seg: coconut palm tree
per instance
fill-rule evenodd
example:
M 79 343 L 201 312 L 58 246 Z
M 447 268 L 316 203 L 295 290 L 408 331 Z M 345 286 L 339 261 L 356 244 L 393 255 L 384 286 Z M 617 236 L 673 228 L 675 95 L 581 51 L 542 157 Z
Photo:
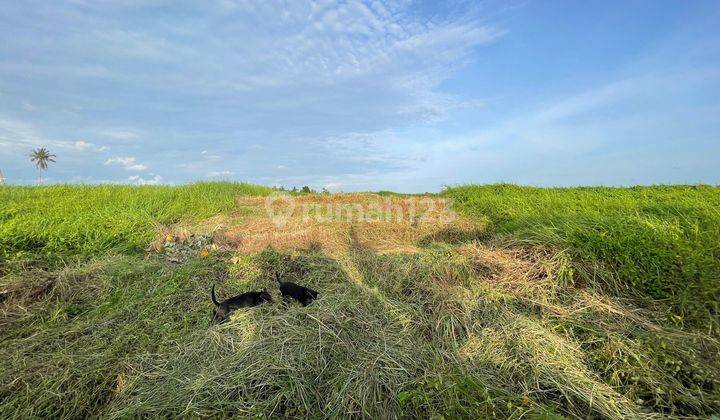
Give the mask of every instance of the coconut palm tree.
M 42 184 L 42 171 L 47 170 L 48 166 L 48 162 L 55 162 L 54 158 L 57 156 L 53 154 L 50 154 L 48 150 L 43 147 L 42 148 L 34 149 L 30 155 L 31 161 L 34 162 L 38 170 L 38 174 L 39 178 L 38 180 L 39 184 Z

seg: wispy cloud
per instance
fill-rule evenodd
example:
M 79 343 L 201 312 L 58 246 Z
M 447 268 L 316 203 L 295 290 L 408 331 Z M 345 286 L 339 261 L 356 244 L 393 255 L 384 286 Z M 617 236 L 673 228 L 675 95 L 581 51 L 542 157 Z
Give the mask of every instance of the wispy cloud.
M 224 170 L 220 171 L 212 171 L 208 173 L 208 177 L 214 178 L 223 177 L 229 177 L 233 175 L 233 172 L 228 170 Z
M 325 183 L 323 187 L 324 188 L 330 191 L 335 191 L 339 190 L 342 186 L 342 183 L 338 182 L 327 182 L 329 183 Z
M 108 146 L 102 146 L 82 140 L 72 141 L 60 140 L 40 134 L 34 125 L 25 121 L 16 119 L 4 118 L 0 115 L 0 144 L 8 149 L 25 150 L 32 147 L 45 147 L 65 149 L 69 149 L 80 152 L 89 151 L 101 152 L 107 150 Z
M 114 165 L 118 165 L 129 171 L 144 171 L 148 169 L 148 166 L 143 164 L 138 163 L 136 157 L 114 157 L 106 160 L 104 164 L 106 166 Z
M 136 130 L 130 129 L 103 129 L 95 131 L 97 135 L 114 140 L 123 141 L 131 141 L 136 140 L 140 138 L 142 134 Z
M 108 150 L 108 146 L 98 146 L 92 143 L 80 140 L 81 141 L 78 141 L 74 142 L 74 148 L 80 151 L 84 151 L 89 150 L 93 151 L 100 152 Z
M 545 23 L 528 14 L 513 20 L 524 9 L 462 1 L 416 3 L 403 0 L 293 1 L 211 0 L 201 5 L 167 0 L 98 2 L 92 1 L 52 2 L 30 0 L 0 3 L 0 23 L 6 23 L 0 37 L 0 165 L 19 179 L 34 179 L 26 157 L 30 148 L 44 146 L 61 156 L 52 174 L 61 180 L 90 179 L 124 182 L 160 182 L 146 170 L 165 175 L 164 183 L 223 177 L 256 182 L 346 189 L 390 188 L 405 190 L 439 189 L 444 183 L 502 180 L 551 184 L 641 179 L 633 168 L 602 169 L 620 161 L 614 151 L 656 157 L 656 173 L 662 175 L 674 157 L 695 152 L 700 166 L 712 157 L 719 130 L 711 118 L 718 110 L 717 35 L 697 45 L 701 29 L 671 46 L 662 44 L 669 28 L 655 28 L 653 43 L 658 59 L 632 62 L 644 47 L 639 44 L 626 51 L 601 31 L 593 34 L 593 42 L 608 47 L 589 54 L 584 44 L 556 35 L 568 29 L 543 31 Z M 576 65 L 580 58 L 596 59 L 600 67 Z M 654 154 L 654 145 L 667 148 L 663 160 Z M 651 33 L 645 26 L 631 29 L 635 35 Z M 693 142 L 686 149 L 668 145 L 673 142 Z M 586 29 L 578 25 L 575 34 L 584 34 Z
M 694 68 L 677 71 L 650 71 L 614 81 L 540 103 L 536 109 L 509 116 L 478 130 L 458 136 L 435 138 L 419 143 L 400 140 L 391 149 L 403 149 L 410 158 L 403 160 L 410 164 L 394 175 L 394 186 L 415 181 L 437 189 L 446 184 L 465 182 L 468 177 L 478 182 L 511 182 L 540 185 L 567 185 L 590 184 L 630 185 L 639 183 L 698 182 L 701 178 L 712 179 L 715 156 L 712 150 L 720 152 L 720 144 L 716 142 L 720 124 L 715 116 L 720 112 L 720 103 L 695 101 L 710 80 L 720 80 L 720 70 L 713 68 Z M 707 155 L 699 156 L 696 150 L 683 144 L 693 144 L 708 151 Z
M 219 1 L 199 7 L 177 5 L 162 0 L 157 3 L 173 6 L 158 20 L 153 8 L 142 9 L 134 2 L 94 2 L 36 3 L 43 11 L 30 20 L 25 12 L 32 4 L 3 4 L 1 13 L 17 23 L 0 34 L 0 53 L 7 59 L 0 63 L 0 79 L 29 78 L 20 90 L 24 97 L 6 99 L 36 104 L 37 123 L 45 133 L 75 133 L 80 139 L 66 145 L 80 151 L 98 151 L 102 146 L 168 167 L 186 163 L 184 170 L 174 172 L 177 181 L 206 176 L 213 161 L 223 160 L 240 169 L 233 176 L 266 176 L 278 167 L 272 160 L 283 155 L 295 156 L 297 171 L 304 171 L 327 147 L 316 147 L 326 139 L 346 138 L 353 133 L 372 133 L 410 124 L 443 120 L 454 109 L 468 103 L 467 98 L 445 93 L 438 87 L 479 47 L 496 41 L 504 32 L 483 20 L 474 6 L 455 6 L 453 15 L 423 15 L 414 11 L 409 3 L 390 1 L 313 2 Z M 313 165 L 322 172 L 334 172 L 338 166 L 361 168 L 349 152 L 338 158 L 329 156 Z M 113 163 L 138 172 L 147 168 L 141 163 Z M 383 165 L 381 160 L 367 159 L 363 165 Z M 204 163 L 193 163 L 202 150 Z M 77 171 L 92 171 L 89 162 Z M 92 174 L 102 180 L 107 174 Z
M 162 184 L 164 180 L 160 175 L 156 175 L 151 178 L 146 179 L 140 176 L 135 175 L 128 177 L 128 181 L 135 184 L 140 185 L 157 185 Z

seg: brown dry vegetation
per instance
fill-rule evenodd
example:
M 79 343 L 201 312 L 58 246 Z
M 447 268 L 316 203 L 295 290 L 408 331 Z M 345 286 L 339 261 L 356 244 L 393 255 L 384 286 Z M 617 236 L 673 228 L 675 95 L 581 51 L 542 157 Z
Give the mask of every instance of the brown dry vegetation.
M 160 227 L 155 244 L 157 250 L 169 235 L 181 241 L 192 233 L 211 234 L 217 246 L 245 254 L 253 254 L 270 247 L 281 251 L 319 250 L 338 257 L 347 253 L 351 245 L 365 247 L 381 253 L 417 252 L 419 246 L 437 239 L 466 238 L 482 236 L 482 227 L 449 213 L 443 201 L 435 200 L 438 204 L 428 205 L 425 199 L 386 197 L 366 193 L 360 194 L 312 195 L 292 197 L 295 206 L 289 206 L 281 198 L 269 205 L 276 213 L 285 215 L 285 219 L 280 223 L 268 217 L 267 200 L 261 197 L 237 197 L 239 209 L 228 216 L 212 218 L 190 228 Z
M 678 328 L 663 302 L 639 306 L 636 301 L 607 293 L 592 276 L 596 268 L 574 260 L 568 251 L 489 233 L 483 220 L 454 216 L 435 204 L 429 214 L 417 203 L 428 197 L 414 197 L 415 209 L 407 197 L 384 197 L 374 194 L 294 195 L 294 208 L 275 198 L 270 210 L 288 215 L 282 224 L 269 218 L 265 198 L 240 196 L 231 210 L 199 221 L 158 224 L 146 258 L 118 256 L 56 271 L 37 270 L 1 279 L 4 338 L 11 363 L 0 368 L 0 377 L 13 379 L 0 387 L 1 413 L 11 416 L 43 415 L 56 417 L 219 416 L 414 418 L 420 417 L 473 418 L 500 417 L 659 418 L 667 416 L 706 416 L 720 410 L 718 353 L 720 345 L 712 334 Z M 222 296 L 267 286 L 278 299 L 273 272 L 321 291 L 321 297 L 309 307 L 269 305 L 235 313 L 229 323 L 208 329 L 208 285 L 217 283 Z
M 433 206 L 430 212 L 403 197 L 382 197 L 372 194 L 342 194 L 295 196 L 293 206 L 279 198 L 269 206 L 264 198 L 238 197 L 239 209 L 230 215 L 209 220 L 182 230 L 162 228 L 157 237 L 182 238 L 190 233 L 212 235 L 214 246 L 231 253 L 233 263 L 261 254 L 268 249 L 288 255 L 319 253 L 332 258 L 352 282 L 367 292 L 385 299 L 398 292 L 399 299 L 433 307 L 429 312 L 432 330 L 422 335 L 441 337 L 449 359 L 458 360 L 462 370 L 486 384 L 502 387 L 502 381 L 520 381 L 517 391 L 542 404 L 544 389 L 550 388 L 551 399 L 561 398 L 560 412 L 588 415 L 592 413 L 611 418 L 654 416 L 643 408 L 647 395 L 654 395 L 657 407 L 687 404 L 691 411 L 702 410 L 702 404 L 717 405 L 717 400 L 700 401 L 657 363 L 668 363 L 669 355 L 659 361 L 639 343 L 649 334 L 655 334 L 665 344 L 685 339 L 697 344 L 688 350 L 689 358 L 718 348 L 717 341 L 709 337 L 661 326 L 668 314 L 660 310 L 634 308 L 631 302 L 602 295 L 585 273 L 591 269 L 574 263 L 566 253 L 543 246 L 524 245 L 497 237 L 489 240 L 484 224 L 448 213 L 443 205 Z M 413 256 L 437 255 L 436 246 L 442 245 L 442 264 L 416 267 Z M 235 272 L 263 276 L 263 268 L 254 263 L 244 264 Z M 422 283 L 415 269 L 429 270 L 429 283 Z M 268 211 L 287 216 L 279 223 L 268 216 Z M 670 382 L 678 389 L 664 390 L 662 384 Z M 498 383 L 487 377 L 487 372 L 496 372 Z M 486 306 L 495 307 L 488 323 Z M 385 258 L 397 255 L 401 260 Z

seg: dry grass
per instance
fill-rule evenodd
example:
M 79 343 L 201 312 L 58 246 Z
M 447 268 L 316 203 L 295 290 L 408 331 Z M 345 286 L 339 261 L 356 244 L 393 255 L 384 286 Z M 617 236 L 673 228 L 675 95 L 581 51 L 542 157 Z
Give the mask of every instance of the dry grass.
M 458 240 L 482 236 L 482 228 L 467 220 L 450 217 L 445 201 L 437 201 L 429 205 L 429 198 L 413 200 L 395 197 L 381 197 L 375 194 L 337 194 L 333 195 L 311 195 L 292 197 L 293 206 L 289 206 L 285 198 L 278 199 L 269 205 L 266 198 L 240 195 L 237 199 L 239 209 L 229 215 L 215 217 L 191 226 L 158 226 L 156 237 L 152 246 L 153 250 L 162 251 L 162 246 L 169 238 L 181 242 L 194 234 L 213 235 L 215 245 L 251 256 L 269 247 L 282 251 L 320 250 L 336 257 L 347 254 L 350 244 L 369 248 L 381 253 L 417 252 L 424 243 L 445 239 L 450 240 L 454 237 Z M 287 216 L 281 224 L 269 216 L 268 209 Z
M 720 410 L 718 344 L 710 335 L 673 328 L 661 307 L 638 308 L 631 301 L 605 295 L 587 279 L 566 251 L 487 237 L 486 226 L 463 218 L 397 219 L 397 211 L 411 212 L 406 199 L 365 194 L 298 196 L 285 224 L 279 225 L 267 217 L 264 198 L 239 197 L 234 211 L 193 224 L 158 225 L 152 250 L 168 255 L 168 244 L 191 244 L 198 238 L 212 237 L 212 245 L 195 249 L 180 263 L 169 264 L 164 258 L 121 257 L 51 272 L 37 271 L 3 277 L 0 289 L 9 291 L 0 306 L 4 310 L 0 347 L 10 362 L 0 367 L 0 415 L 4 417 L 215 417 L 238 416 L 352 418 L 525 418 L 565 416 L 579 418 L 650 418 L 670 416 L 707 416 Z M 207 328 L 209 314 L 208 285 L 218 283 L 222 295 L 268 287 L 279 301 L 272 279 L 274 272 L 320 291 L 320 298 L 310 306 L 271 304 L 235 312 L 228 324 Z M 373 214 L 371 222 L 348 220 L 345 214 L 307 220 L 301 205 L 351 205 Z M 33 289 L 44 285 L 53 278 L 52 287 L 35 297 Z

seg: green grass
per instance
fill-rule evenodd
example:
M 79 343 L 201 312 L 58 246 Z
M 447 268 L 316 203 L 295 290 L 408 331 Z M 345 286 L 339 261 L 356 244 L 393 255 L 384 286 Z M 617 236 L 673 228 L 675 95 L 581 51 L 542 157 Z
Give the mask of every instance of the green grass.
M 73 257 L 86 258 L 106 252 L 139 253 L 145 248 L 156 233 L 154 227 L 158 224 L 166 225 L 203 219 L 233 209 L 237 194 L 266 195 L 272 192 L 269 188 L 247 184 L 227 183 L 197 183 L 189 185 L 174 187 L 142 186 L 81 186 L 61 185 L 45 187 L 0 187 L 0 272 L 12 263 L 53 263 Z
M 666 186 L 619 188 L 533 188 L 510 185 L 464 186 L 445 189 L 443 195 L 453 198 L 455 208 L 463 214 L 488 222 L 492 233 L 509 236 L 513 241 L 548 245 L 567 250 L 575 261 L 586 266 L 586 281 L 617 295 L 630 295 L 669 302 L 678 316 L 677 322 L 687 321 L 699 327 L 713 330 L 717 333 L 720 296 L 720 188 L 708 186 Z
M 219 214 L 233 214 L 235 194 L 266 195 L 269 189 L 243 184 L 198 184 L 176 187 L 90 187 L 0 188 L 0 355 L 0 417 L 125 418 L 145 416 L 198 417 L 537 418 L 645 418 L 675 416 L 709 417 L 720 412 L 720 368 L 717 318 L 719 189 L 710 187 L 538 189 L 509 186 L 472 186 L 447 189 L 443 194 L 454 199 L 458 212 L 476 221 L 478 234 L 448 235 L 421 241 L 417 252 L 381 254 L 352 242 L 347 255 L 332 257 L 314 249 L 283 252 L 268 249 L 255 255 L 237 255 L 225 250 L 191 256 L 179 263 L 144 250 L 163 225 L 196 223 Z M 214 282 L 221 297 L 268 286 L 276 303 L 236 312 L 228 324 L 208 327 L 212 307 L 207 293 Z M 282 305 L 271 275 L 275 272 L 320 291 L 321 298 L 308 307 Z

